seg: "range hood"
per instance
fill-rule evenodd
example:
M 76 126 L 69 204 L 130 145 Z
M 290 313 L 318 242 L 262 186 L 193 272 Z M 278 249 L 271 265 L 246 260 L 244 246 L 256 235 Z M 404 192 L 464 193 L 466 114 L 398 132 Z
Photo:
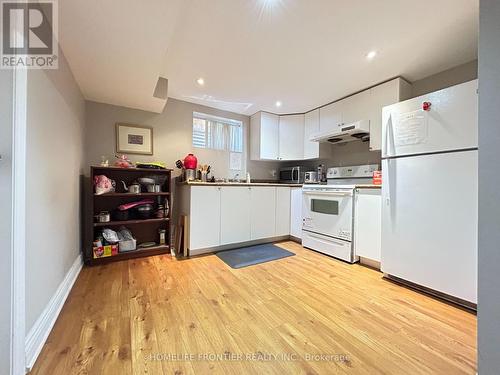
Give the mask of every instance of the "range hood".
M 364 141 L 368 141 L 370 136 L 369 129 L 369 120 L 362 120 L 352 123 L 343 125 L 334 130 L 312 134 L 309 140 L 317 142 L 327 142 L 333 144 L 339 144 L 359 140 Z

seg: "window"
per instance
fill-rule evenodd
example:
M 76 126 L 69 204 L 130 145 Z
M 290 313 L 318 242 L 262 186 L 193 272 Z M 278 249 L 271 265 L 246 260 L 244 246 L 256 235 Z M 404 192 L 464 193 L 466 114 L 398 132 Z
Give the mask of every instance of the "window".
M 243 127 L 243 123 L 237 120 L 229 119 L 193 112 L 193 130 L 192 143 L 193 147 L 225 151 L 229 152 L 229 164 L 231 170 L 243 170 L 242 157 L 244 140 Z
M 232 152 L 243 152 L 243 125 L 241 121 L 216 117 L 194 112 L 193 115 L 193 147 L 221 150 L 226 150 Z

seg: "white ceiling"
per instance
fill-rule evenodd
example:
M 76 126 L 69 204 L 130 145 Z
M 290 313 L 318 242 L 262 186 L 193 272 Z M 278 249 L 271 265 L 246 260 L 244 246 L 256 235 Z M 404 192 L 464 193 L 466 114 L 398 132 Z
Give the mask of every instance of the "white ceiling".
M 160 112 L 165 102 L 152 96 L 158 75 L 168 79 L 170 97 L 246 114 L 264 110 L 280 113 L 303 112 L 398 75 L 413 81 L 477 58 L 478 14 L 478 0 L 349 0 L 147 0 L 65 0 L 60 2 L 60 43 L 86 99 Z M 371 49 L 379 53 L 371 62 L 364 57 Z M 206 80 L 202 88 L 195 82 L 199 76 Z M 279 109 L 273 104 L 278 100 L 284 104 Z

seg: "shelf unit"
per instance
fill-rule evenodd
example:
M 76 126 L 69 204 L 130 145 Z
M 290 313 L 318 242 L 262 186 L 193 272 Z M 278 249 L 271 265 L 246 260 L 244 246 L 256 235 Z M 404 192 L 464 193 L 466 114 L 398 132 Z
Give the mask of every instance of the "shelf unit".
M 102 264 L 127 259 L 170 253 L 171 221 L 172 204 L 171 199 L 171 169 L 122 168 L 114 167 L 103 167 L 93 166 L 90 170 L 90 178 L 87 209 L 86 228 L 84 236 L 85 245 L 84 256 L 85 264 L 90 265 Z M 104 228 L 117 229 L 122 226 L 127 227 L 137 240 L 137 244 L 148 242 L 157 242 L 157 246 L 130 251 L 107 257 L 93 258 L 92 242 Z M 103 211 L 113 212 L 119 205 L 140 200 L 150 198 L 155 201 L 155 205 L 167 202 L 170 209 L 167 217 L 161 218 L 140 219 L 134 217 L 124 221 L 112 221 L 105 223 L 95 222 L 94 216 Z M 124 181 L 127 185 L 141 177 L 149 177 L 158 178 L 165 181 L 161 184 L 161 192 L 150 193 L 145 191 L 137 194 L 125 192 L 120 181 Z M 116 192 L 97 195 L 94 191 L 94 176 L 105 175 L 116 182 Z M 166 245 L 159 245 L 159 229 L 166 229 Z
M 143 224 L 148 224 L 158 222 L 167 221 L 170 219 L 166 218 L 152 218 L 150 219 L 139 219 L 135 220 L 117 221 L 112 221 L 103 223 L 99 222 L 94 222 L 94 227 L 101 227 L 122 225 Z

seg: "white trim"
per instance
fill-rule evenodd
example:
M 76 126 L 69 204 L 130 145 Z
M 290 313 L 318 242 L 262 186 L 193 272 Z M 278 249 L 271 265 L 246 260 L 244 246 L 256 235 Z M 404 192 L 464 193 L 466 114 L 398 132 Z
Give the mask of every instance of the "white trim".
M 25 266 L 25 237 L 26 223 L 25 219 L 26 187 L 26 135 L 27 121 L 26 117 L 27 105 L 27 71 L 23 69 L 13 69 L 13 120 L 12 143 L 13 147 L 12 154 L 12 213 L 11 264 L 11 339 L 11 374 L 15 375 L 24 374 L 25 366 Z
M 63 280 L 42 313 L 32 327 L 26 338 L 26 370 L 29 372 L 32 368 L 46 341 L 55 323 L 71 289 L 77 278 L 82 268 L 83 264 L 82 254 L 79 254 Z

